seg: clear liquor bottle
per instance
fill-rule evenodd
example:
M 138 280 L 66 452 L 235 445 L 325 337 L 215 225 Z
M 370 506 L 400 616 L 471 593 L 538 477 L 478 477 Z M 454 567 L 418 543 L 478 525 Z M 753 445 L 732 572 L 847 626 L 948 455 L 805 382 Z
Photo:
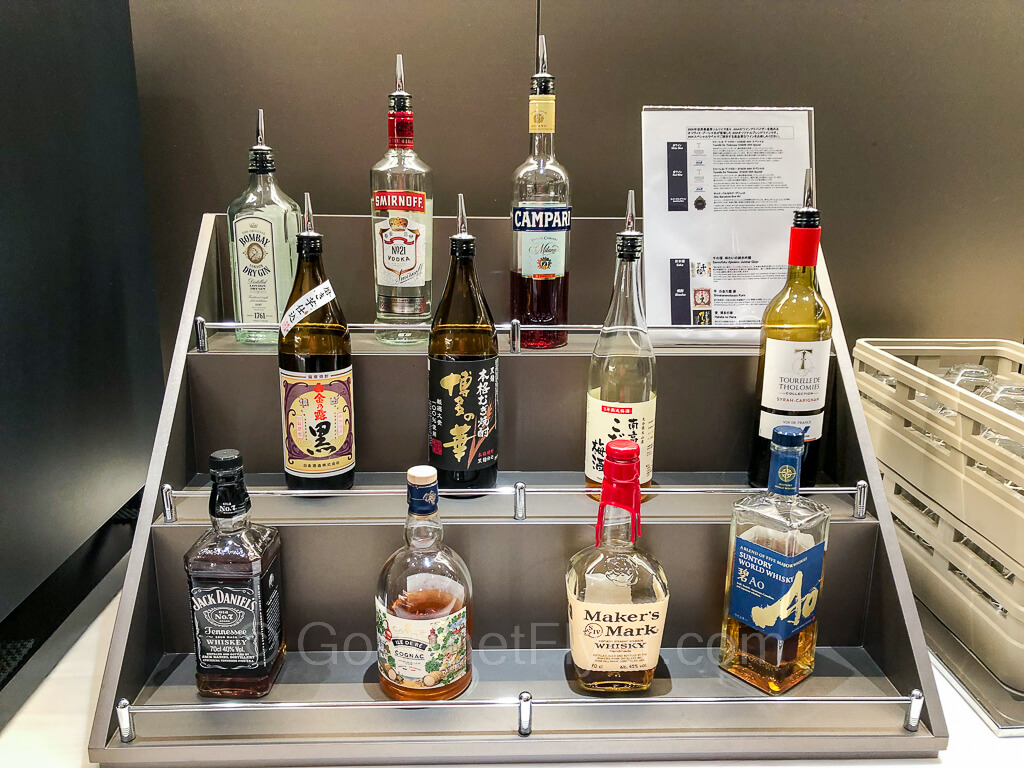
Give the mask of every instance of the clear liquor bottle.
M 570 261 L 571 197 L 568 173 L 555 157 L 553 143 L 555 124 L 555 100 L 554 77 L 548 73 L 546 41 L 544 35 L 539 35 L 537 72 L 531 79 L 530 106 L 530 155 L 514 173 L 511 207 L 513 242 L 510 288 L 511 317 L 529 325 L 567 324 L 568 320 L 568 293 Z M 522 346 L 530 348 L 552 348 L 566 345 L 568 331 L 524 330 L 521 335 Z
M 457 233 L 450 238 L 451 263 L 444 290 L 431 325 L 428 349 L 428 449 L 431 465 L 437 469 L 441 489 L 477 489 L 495 487 L 498 470 L 498 346 L 496 329 L 475 268 L 475 237 L 469 234 L 463 194 L 458 194 Z
M 243 194 L 230 204 L 227 211 L 234 315 L 236 321 L 246 323 L 278 323 L 294 279 L 297 261 L 297 235 L 300 223 L 300 210 L 298 204 L 282 191 L 276 181 L 276 163 L 273 151 L 265 142 L 263 109 L 259 109 L 256 144 L 249 150 L 249 185 Z M 241 342 L 273 344 L 278 339 L 275 330 L 260 331 L 237 329 L 235 338 Z
M 584 690 L 598 692 L 640 691 L 649 688 L 654 678 L 662 642 L 669 598 L 669 588 L 664 571 L 656 559 L 636 546 L 635 541 L 640 535 L 639 446 L 632 440 L 615 440 L 607 445 L 603 484 L 598 512 L 596 546 L 585 548 L 572 557 L 565 577 L 569 608 L 570 649 L 577 681 Z
M 322 264 L 323 236 L 315 231 L 309 194 L 305 193 L 304 229 L 298 236 L 299 265 L 281 324 L 278 345 L 279 377 L 283 419 L 283 445 L 285 477 L 289 489 L 350 489 L 354 481 L 356 457 L 354 443 L 353 375 L 350 334 L 346 319 Z
M 379 680 L 382 690 L 392 698 L 410 700 L 438 700 L 454 698 L 465 690 L 471 681 L 472 585 L 468 569 L 459 555 L 443 543 L 443 528 L 438 509 L 437 471 L 431 466 L 415 466 L 408 471 L 408 514 L 405 525 L 406 545 L 398 550 L 386 561 L 380 573 L 375 600 Z
M 797 427 L 780 426 L 773 429 L 768 490 L 749 495 L 734 503 L 730 537 L 720 660 L 721 668 L 770 694 L 780 694 L 813 673 L 817 634 L 816 608 L 822 582 L 823 567 L 831 513 L 827 506 L 799 495 L 800 465 L 804 451 L 803 431 Z
M 282 667 L 286 650 L 282 630 L 281 538 L 275 528 L 252 523 L 249 516 L 251 505 L 244 481 L 241 455 L 236 449 L 214 451 L 209 458 L 212 487 L 209 506 L 212 526 L 184 555 L 184 565 L 187 576 L 197 668 L 196 681 L 199 694 L 208 697 L 257 698 L 269 692 Z
M 429 322 L 431 316 L 433 195 L 431 169 L 414 150 L 412 96 L 404 90 L 404 67 L 402 54 L 398 54 L 396 66 L 396 90 L 388 96 L 388 151 L 371 170 L 371 214 L 377 306 L 377 323 L 412 324 Z M 405 330 L 377 330 L 376 337 L 381 341 L 399 344 L 422 342 L 427 339 L 427 331 Z
M 644 316 L 641 281 L 641 258 L 643 247 L 643 234 L 635 229 L 635 193 L 630 189 L 627 199 L 625 229 L 616 235 L 617 266 L 609 309 L 592 355 L 588 377 L 585 458 L 586 484 L 590 487 L 601 486 L 607 444 L 614 439 L 627 438 L 640 445 L 640 483 L 645 488 L 652 484 L 657 381 L 656 360 Z
M 819 467 L 828 388 L 832 327 L 831 311 L 817 288 L 816 267 L 821 232 L 819 211 L 815 208 L 810 168 L 806 174 L 804 206 L 795 211 L 791 232 L 787 281 L 782 290 L 767 305 L 762 322 L 760 351 L 755 391 L 759 398 L 759 409 L 755 425 L 748 476 L 750 485 L 763 488 L 769 479 L 770 447 L 773 428 L 780 425 L 796 426 L 804 431 L 806 450 L 802 466 L 801 485 L 808 487 L 815 485 Z

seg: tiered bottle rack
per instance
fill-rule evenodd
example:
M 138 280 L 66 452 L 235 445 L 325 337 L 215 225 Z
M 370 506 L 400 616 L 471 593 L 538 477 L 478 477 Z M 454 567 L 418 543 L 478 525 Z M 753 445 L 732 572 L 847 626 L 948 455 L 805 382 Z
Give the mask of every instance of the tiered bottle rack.
M 447 703 L 392 702 L 376 683 L 372 597 L 379 566 L 400 543 L 405 513 L 403 471 L 425 459 L 426 347 L 391 348 L 375 341 L 370 327 L 353 323 L 357 488 L 313 495 L 284 489 L 275 348 L 237 344 L 232 330 L 225 216 L 209 214 L 202 221 L 137 530 L 90 741 L 90 758 L 104 765 L 175 765 L 191 763 L 244 766 L 603 760 L 649 761 L 684 758 L 934 756 L 948 741 L 923 638 L 871 449 L 837 312 L 823 483 L 813 491 L 835 510 L 820 606 L 820 642 L 816 674 L 782 697 L 771 698 L 718 670 L 712 641 L 720 628 L 730 508 L 745 487 L 757 346 L 727 342 L 715 331 L 696 329 L 682 342 L 658 348 L 659 399 L 654 490 L 644 506 L 643 544 L 666 568 L 672 593 L 659 671 L 650 692 L 622 697 L 593 697 L 575 690 L 567 670 L 564 569 L 569 557 L 592 540 L 596 506 L 583 489 L 584 396 L 588 360 L 612 280 L 615 219 L 575 219 L 572 313 L 587 325 L 573 326 L 566 348 L 542 351 L 517 350 L 515 325 L 502 326 L 499 487 L 476 498 L 443 500 L 446 538 L 466 559 L 474 580 L 474 681 L 463 696 Z M 206 457 L 212 449 L 231 446 L 243 452 L 256 520 L 280 527 L 283 539 L 285 626 L 289 653 L 278 683 L 266 699 L 236 703 L 197 696 L 182 555 L 207 524 Z M 321 216 L 326 267 L 350 320 L 371 319 L 373 308 L 369 223 L 366 216 Z M 474 219 L 479 270 L 495 316 L 507 317 L 507 218 Z M 446 237 L 453 219 L 437 216 L 433 273 L 438 296 L 447 270 Z M 822 292 L 835 308 L 827 271 L 821 265 Z

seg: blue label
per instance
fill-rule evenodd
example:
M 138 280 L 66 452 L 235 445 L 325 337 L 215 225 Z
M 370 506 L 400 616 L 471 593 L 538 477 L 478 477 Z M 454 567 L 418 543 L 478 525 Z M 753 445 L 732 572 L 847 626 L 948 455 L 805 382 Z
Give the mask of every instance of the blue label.
M 816 605 L 821 584 L 825 546 L 824 541 L 794 556 L 788 556 L 741 538 L 736 538 L 730 581 L 729 616 L 739 622 L 781 641 L 793 636 L 812 622 L 816 615 Z
M 426 516 L 434 514 L 437 510 L 438 490 L 438 486 L 436 482 L 429 485 L 422 486 L 407 484 L 407 498 L 409 506 L 409 513 L 415 515 Z
M 768 490 L 777 494 L 789 496 L 798 495 L 800 486 L 801 455 L 772 450 L 771 454 L 768 481 Z
M 514 231 L 568 231 L 571 227 L 571 207 L 539 206 L 528 206 L 524 207 L 512 207 L 512 222 Z

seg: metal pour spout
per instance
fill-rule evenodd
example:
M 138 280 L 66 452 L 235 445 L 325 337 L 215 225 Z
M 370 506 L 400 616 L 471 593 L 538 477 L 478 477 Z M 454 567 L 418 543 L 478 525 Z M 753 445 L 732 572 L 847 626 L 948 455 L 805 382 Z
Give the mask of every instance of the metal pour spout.
M 468 223 L 463 194 L 459 192 L 458 196 L 457 211 L 457 235 L 468 236 Z
M 260 107 L 258 110 L 258 123 L 256 137 L 256 146 L 265 146 L 264 110 Z
M 545 35 L 542 34 L 538 36 L 537 59 L 537 74 L 547 74 L 548 72 L 547 51 Z
M 302 234 L 309 235 L 316 235 L 314 224 L 313 214 L 309 192 L 304 192 L 304 199 L 303 224 L 303 230 Z
M 396 58 L 396 92 L 405 92 L 404 83 L 404 67 L 403 56 L 400 52 Z
M 634 190 L 629 190 L 627 197 L 625 220 L 625 231 L 630 232 L 636 232 L 636 225 L 635 195 Z
M 813 177 L 812 168 L 807 168 L 805 174 L 803 197 L 803 208 L 815 208 L 815 192 L 813 186 Z

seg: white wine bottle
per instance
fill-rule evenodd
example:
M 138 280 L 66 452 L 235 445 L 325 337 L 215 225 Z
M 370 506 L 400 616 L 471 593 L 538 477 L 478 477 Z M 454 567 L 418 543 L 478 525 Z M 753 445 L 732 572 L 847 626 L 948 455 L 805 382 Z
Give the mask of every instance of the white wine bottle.
M 821 232 L 819 211 L 815 208 L 810 168 L 805 181 L 804 206 L 795 212 L 791 232 L 788 274 L 785 286 L 767 305 L 762 321 L 761 342 L 756 389 L 759 405 L 748 475 L 749 482 L 756 487 L 764 487 L 768 483 L 773 429 L 778 426 L 793 426 L 803 430 L 805 447 L 800 482 L 803 487 L 814 486 L 817 475 L 825 414 L 832 331 L 831 311 L 817 289 L 816 266 Z
M 652 485 L 656 399 L 656 362 L 643 311 L 640 277 L 640 260 L 643 248 L 643 234 L 636 230 L 634 192 L 630 189 L 627 199 L 625 230 L 616 235 L 617 266 L 610 306 L 592 356 L 589 371 L 587 401 L 585 463 L 586 484 L 590 487 L 601 487 L 606 447 L 614 439 L 630 439 L 640 446 L 640 483 L 644 488 Z

